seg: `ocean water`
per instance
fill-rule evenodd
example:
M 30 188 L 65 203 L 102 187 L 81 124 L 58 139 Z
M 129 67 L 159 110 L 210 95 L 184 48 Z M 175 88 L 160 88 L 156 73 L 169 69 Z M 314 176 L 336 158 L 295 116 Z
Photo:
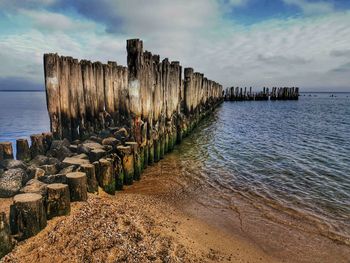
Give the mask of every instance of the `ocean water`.
M 49 123 L 49 118 L 46 106 L 46 96 L 45 92 L 6 92 L 0 91 L 0 141 L 11 141 L 13 144 L 14 153 L 15 151 L 16 139 L 23 138 L 27 138 L 30 143 L 29 136 L 32 134 L 41 133 L 50 130 Z
M 298 101 L 225 102 L 210 116 L 197 127 L 194 133 L 184 140 L 182 145 L 176 148 L 173 154 L 182 168 L 182 173 L 186 176 L 201 182 L 209 192 L 216 192 L 211 198 L 216 198 L 217 193 L 226 200 L 235 192 L 263 209 L 268 207 L 308 221 L 323 235 L 345 244 L 350 245 L 350 93 L 336 94 L 332 97 L 327 93 L 316 93 L 314 94 L 303 94 Z M 0 141 L 10 141 L 15 142 L 16 138 L 27 138 L 32 134 L 49 130 L 49 120 L 46 108 L 45 92 L 0 92 Z

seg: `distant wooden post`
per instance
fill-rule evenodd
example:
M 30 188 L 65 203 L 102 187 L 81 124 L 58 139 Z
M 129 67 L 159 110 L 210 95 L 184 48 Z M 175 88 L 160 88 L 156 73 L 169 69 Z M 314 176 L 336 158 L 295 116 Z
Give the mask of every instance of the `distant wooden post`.
M 31 159 L 31 155 L 29 145 L 27 139 L 17 139 L 16 142 L 16 158 L 19 160 L 28 161 Z
M 14 158 L 13 153 L 12 143 L 10 142 L 0 142 L 0 160 L 8 159 L 12 159 Z

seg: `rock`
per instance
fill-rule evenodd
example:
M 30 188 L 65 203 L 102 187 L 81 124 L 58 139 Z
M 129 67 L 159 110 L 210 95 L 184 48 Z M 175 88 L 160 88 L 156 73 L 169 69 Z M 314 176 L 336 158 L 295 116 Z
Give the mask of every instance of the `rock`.
M 56 165 L 55 165 L 51 164 L 53 165 L 43 165 L 38 168 L 40 168 L 45 171 L 45 175 L 49 175 L 56 174 L 57 172 L 57 170 Z
M 108 145 L 113 147 L 114 148 L 119 144 L 121 144 L 120 141 L 119 142 L 116 138 L 112 137 L 110 137 L 103 139 L 102 144 L 103 145 Z
M 80 166 L 76 165 L 72 165 L 68 166 L 59 171 L 59 174 L 64 174 L 66 175 L 68 173 L 73 172 Z
M 90 152 L 89 159 L 90 159 L 92 163 L 93 162 L 97 161 L 102 158 L 107 154 L 105 150 L 101 149 L 95 149 Z
M 48 164 L 49 158 L 47 156 L 41 155 L 37 155 L 36 157 L 29 162 L 29 164 L 34 166 L 37 167 L 47 164 Z
M 99 143 L 88 141 L 87 141 L 82 144 L 83 146 L 88 148 L 89 150 L 90 151 L 96 149 L 103 149 L 103 145 L 102 145 Z
M 35 170 L 34 179 L 37 179 L 45 175 L 45 170 L 44 170 L 40 168 L 36 168 Z
M 77 153 L 80 154 L 84 153 L 85 154 L 89 154 L 90 150 L 91 149 L 87 147 L 82 144 L 81 144 L 77 146 Z
M 54 175 L 46 175 L 39 178 L 37 179 L 40 181 L 47 184 L 60 183 L 66 184 L 67 183 L 67 179 L 65 174 L 56 174 Z
M 0 161 L 0 168 L 2 168 L 6 170 L 18 168 L 25 170 L 27 169 L 27 166 L 23 161 L 10 159 L 8 159 Z
M 82 159 L 73 157 L 66 157 L 63 161 L 62 163 L 68 165 L 76 165 L 80 166 L 82 164 L 86 164 L 90 163 L 89 160 Z
M 79 146 L 75 145 L 70 145 L 69 148 L 70 151 L 74 153 L 77 153 L 77 147 Z
M 32 179 L 27 182 L 27 184 L 22 188 L 21 188 L 19 192 L 22 193 L 36 193 L 41 195 L 44 197 L 46 196 L 47 190 L 47 184 L 40 181 L 36 179 Z
M 58 148 L 49 150 L 47 154 L 52 157 L 55 157 L 61 161 L 64 159 L 64 158 L 73 156 L 73 154 L 69 149 L 68 147 L 64 146 Z
M 75 158 L 88 160 L 89 158 L 87 154 L 83 153 L 82 154 L 76 155 L 73 157 Z
M 122 128 L 120 129 L 114 133 L 115 138 L 120 141 L 125 141 L 128 137 L 129 136 L 128 131 L 124 128 Z
M 89 140 L 90 138 L 90 140 L 99 144 L 103 143 L 102 142 L 102 139 L 96 136 L 90 136 Z
M 68 147 L 70 146 L 70 142 L 66 139 L 62 139 L 64 140 L 53 140 L 51 144 L 50 150 L 62 148 L 60 147 Z
M 17 194 L 21 188 L 23 184 L 25 184 L 28 180 L 27 176 L 24 170 L 19 168 L 15 168 L 17 169 L 11 169 L 6 171 L 1 175 L 0 182 L 0 197 L 7 198 L 7 197 L 11 197 Z
M 99 137 L 103 138 L 107 138 L 107 137 L 111 136 L 111 132 L 108 130 L 103 130 L 99 132 Z
M 53 164 L 56 165 L 60 163 L 60 162 L 57 158 L 51 157 L 49 157 L 47 163 L 49 165 Z

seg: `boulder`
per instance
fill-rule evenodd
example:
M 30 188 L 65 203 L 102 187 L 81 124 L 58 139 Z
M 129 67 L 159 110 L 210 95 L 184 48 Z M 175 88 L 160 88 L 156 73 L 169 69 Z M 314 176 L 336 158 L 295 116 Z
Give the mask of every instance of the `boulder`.
M 6 159 L 1 161 L 0 162 L 0 168 L 7 170 L 11 169 L 20 168 L 24 170 L 28 167 L 27 166 L 23 161 L 11 159 Z
M 71 165 L 76 165 L 80 166 L 82 164 L 86 164 L 90 163 L 89 160 L 87 160 L 79 158 L 71 157 L 66 157 L 63 161 L 62 163 L 68 166 Z
M 64 158 L 73 156 L 73 154 L 69 149 L 69 148 L 65 146 L 62 146 L 57 148 L 51 149 L 47 152 L 47 154 L 48 156 L 57 158 L 57 160 L 58 158 L 61 162 Z
M 57 172 L 57 170 L 56 165 L 50 164 L 52 165 L 43 165 L 38 168 L 40 168 L 45 171 L 45 175 L 49 175 L 56 174 Z
M 68 147 L 70 146 L 70 142 L 66 139 L 62 139 L 64 140 L 53 140 L 51 144 L 50 150 L 62 148 L 60 147 Z
M 102 143 L 102 139 L 96 136 L 90 136 L 89 140 L 100 144 Z
M 89 149 L 89 151 L 97 149 L 103 149 L 103 145 L 99 144 L 101 143 L 94 142 L 87 140 L 89 141 L 84 142 L 82 145 L 87 148 Z
M 51 157 L 49 157 L 47 163 L 48 165 L 52 165 L 52 164 L 56 165 L 60 163 L 60 162 L 57 158 Z
M 67 179 L 65 174 L 57 174 L 53 175 L 46 175 L 39 178 L 38 180 L 46 184 L 61 183 L 65 184 L 67 183 Z
M 113 137 L 109 137 L 104 139 L 103 138 L 102 145 L 108 145 L 113 147 L 114 149 L 117 145 L 121 144 L 121 142 L 115 138 Z
M 73 157 L 76 158 L 88 160 L 89 158 L 87 154 L 83 153 L 82 154 L 76 155 Z
M 78 169 L 79 166 L 77 165 L 70 165 L 64 168 L 59 171 L 59 174 L 64 174 L 66 175 L 68 173 L 73 172 L 77 169 Z
M 48 164 L 49 158 L 46 156 L 42 155 L 38 155 L 28 163 L 31 165 L 37 167 L 47 164 Z
M 120 141 L 125 141 L 128 137 L 129 136 L 128 131 L 124 128 L 122 128 L 120 129 L 114 133 L 115 138 Z
M 6 171 L 1 175 L 0 180 L 0 197 L 7 198 L 7 197 L 11 197 L 17 194 L 21 188 L 29 179 L 26 173 L 23 169 L 19 168 L 14 168 L 16 169 L 11 169 Z
M 32 180 L 28 181 L 26 185 L 20 189 L 19 193 L 36 193 L 41 195 L 44 197 L 46 196 L 47 190 L 47 184 L 40 181 L 36 179 L 30 179 Z
M 79 144 L 77 147 L 77 152 L 78 154 L 82 154 L 83 153 L 88 155 L 90 151 L 90 147 L 89 149 L 88 147 L 83 145 L 84 144 Z

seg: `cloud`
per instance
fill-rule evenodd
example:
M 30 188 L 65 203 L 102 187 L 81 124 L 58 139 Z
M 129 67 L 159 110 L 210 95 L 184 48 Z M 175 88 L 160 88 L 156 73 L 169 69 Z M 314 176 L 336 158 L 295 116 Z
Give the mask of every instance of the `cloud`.
M 283 0 L 285 4 L 293 5 L 298 7 L 302 10 L 305 15 L 326 14 L 334 12 L 334 4 L 330 2 L 324 1 L 313 2 L 306 0 Z
M 350 49 L 345 49 L 347 50 L 332 50 L 330 53 L 331 56 L 338 57 L 350 57 Z
M 329 13 L 318 16 L 307 17 L 272 19 L 246 26 L 241 24 L 232 17 L 227 18 L 223 5 L 223 1 L 201 0 L 186 1 L 150 0 L 140 9 L 140 1 L 133 0 L 125 1 L 85 1 L 81 0 L 67 1 L 57 0 L 36 9 L 30 7 L 17 9 L 10 19 L 20 19 L 26 21 L 29 28 L 20 33 L 8 31 L 0 37 L 0 78 L 24 78 L 37 83 L 43 83 L 42 54 L 48 52 L 56 52 L 62 55 L 68 55 L 81 59 L 99 60 L 103 62 L 114 59 L 120 64 L 126 65 L 126 51 L 125 47 L 127 38 L 140 38 L 144 40 L 144 48 L 156 54 L 180 61 L 183 67 L 191 67 L 226 86 L 265 86 L 286 85 L 329 89 L 333 87 L 346 89 L 349 85 L 348 78 L 343 71 L 334 71 L 349 62 L 346 56 L 350 39 L 350 12 Z M 245 5 L 249 8 L 248 1 L 230 1 L 234 6 Z
M 331 70 L 331 72 L 344 73 L 350 73 L 350 62 L 346 63 L 338 67 Z

